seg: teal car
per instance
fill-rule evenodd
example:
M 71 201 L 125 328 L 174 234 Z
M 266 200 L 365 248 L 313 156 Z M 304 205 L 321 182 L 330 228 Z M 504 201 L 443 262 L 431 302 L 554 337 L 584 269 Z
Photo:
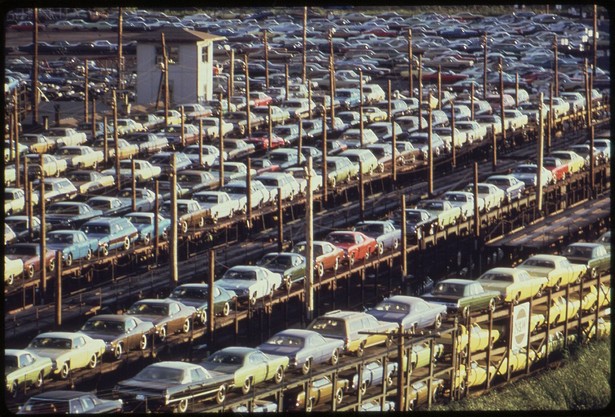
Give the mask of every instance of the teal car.
M 577 242 L 571 244 L 565 248 L 562 254 L 573 264 L 582 264 L 587 266 L 587 275 L 592 278 L 608 273 L 611 268 L 611 256 L 604 245 L 600 243 Z
M 34 353 L 25 350 L 13 349 L 5 349 L 5 377 L 7 393 L 13 398 L 17 397 L 18 393 L 25 387 L 33 386 L 37 388 L 42 387 L 44 379 L 51 374 L 53 368 L 53 364 L 51 359 L 47 357 L 42 357 Z
M 261 382 L 272 380 L 277 384 L 281 383 L 284 377 L 284 373 L 289 364 L 289 358 L 286 356 L 282 356 L 266 354 L 255 348 L 241 347 L 227 347 L 216 352 L 199 364 L 207 370 L 230 374 L 234 375 L 234 387 L 241 389 L 242 394 L 248 394 L 254 385 Z
M 132 225 L 136 228 L 139 233 L 137 241 L 143 242 L 143 244 L 148 245 L 151 243 L 155 236 L 155 214 L 148 212 L 132 212 L 125 215 L 124 218 L 128 219 Z M 158 236 L 166 241 L 171 225 L 170 219 L 165 218 L 158 214 Z
M 304 256 L 297 253 L 287 252 L 274 252 L 265 254 L 256 264 L 274 272 L 279 273 L 282 277 L 283 282 L 287 289 L 291 287 L 293 283 L 303 281 L 306 276 L 306 260 Z
M 70 268 L 75 260 L 80 260 L 84 259 L 89 261 L 94 253 L 98 250 L 98 239 L 90 238 L 82 231 L 78 230 L 58 230 L 47 233 L 47 249 L 54 251 L 61 251 L 64 264 Z
M 98 250 L 104 257 L 108 254 L 110 250 L 119 249 L 128 250 L 140 234 L 134 225 L 126 218 L 101 217 L 89 221 L 82 225 L 80 230 L 84 232 L 89 238 L 94 238 L 98 240 Z

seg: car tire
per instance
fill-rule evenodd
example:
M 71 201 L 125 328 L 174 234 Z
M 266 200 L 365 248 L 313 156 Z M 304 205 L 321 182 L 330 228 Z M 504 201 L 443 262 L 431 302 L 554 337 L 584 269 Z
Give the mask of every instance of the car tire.
M 162 327 L 159 331 L 158 336 L 160 340 L 160 341 L 164 342 L 165 341 L 167 336 L 166 327 Z
M 107 247 L 106 245 L 101 248 L 101 252 L 103 256 L 108 256 L 109 254 L 109 250 L 108 245 Z
M 284 377 L 284 368 L 283 366 L 279 366 L 278 369 L 277 369 L 273 379 L 274 381 L 274 383 L 279 384 L 283 381 Z
M 191 327 L 190 320 L 188 317 L 184 322 L 182 326 L 182 332 L 185 333 L 189 333 Z
M 336 179 L 335 177 L 331 179 L 330 183 L 330 187 L 335 188 L 336 186 Z
M 62 366 L 60 371 L 59 374 L 59 375 L 62 380 L 66 380 L 69 377 L 70 373 L 70 366 L 68 362 L 65 362 Z
M 142 351 L 143 350 L 147 349 L 148 344 L 147 335 L 143 334 L 140 339 L 139 343 L 139 347 Z
M 470 312 L 469 307 L 467 306 L 463 308 L 461 313 L 461 317 L 465 319 L 469 316 Z
M 122 356 L 123 352 L 122 344 L 120 343 L 118 343 L 115 348 L 113 352 L 113 355 L 115 360 L 120 360 Z
M 337 272 L 339 268 L 339 258 L 336 258 L 333 270 L 335 271 L 333 272 Z
M 48 264 L 48 271 L 50 272 L 54 272 L 55 270 L 56 265 L 55 264 L 55 259 L 51 259 Z
M 33 265 L 29 265 L 26 272 L 28 278 L 30 279 L 34 277 L 34 267 Z
M 73 258 L 72 254 L 68 253 L 66 258 L 65 265 L 68 267 L 72 266 L 73 262 Z
M 384 252 L 384 244 L 385 243 L 382 242 L 378 243 L 377 250 L 378 255 L 382 255 Z
M 226 397 L 226 387 L 225 385 L 221 385 L 216 394 L 216 400 L 217 404 L 223 404 Z
M 182 221 L 181 224 L 181 232 L 183 233 L 187 233 L 188 229 L 188 225 L 186 221 Z
M 225 303 L 222 310 L 222 316 L 227 317 L 229 315 L 230 311 L 230 304 L 227 302 L 225 302 Z
M 177 412 L 180 413 L 186 413 L 189 407 L 189 403 L 187 398 L 183 398 L 185 399 L 180 400 L 177 406 Z
M 13 284 L 14 282 L 14 274 L 12 274 L 7 278 L 6 278 L 5 282 L 7 286 L 9 286 Z
M 349 266 L 351 266 L 352 267 L 355 263 L 355 255 L 353 252 L 351 255 L 350 253 L 349 262 Z
M 87 251 L 85 259 L 88 261 L 89 261 L 93 258 L 92 257 L 93 254 L 91 249 L 87 249 L 89 250 Z
M 202 218 L 199 218 L 198 225 L 199 228 L 203 228 L 205 223 L 204 217 L 200 217 Z
M 588 276 L 589 275 L 591 279 L 593 279 L 597 278 L 598 275 L 597 270 L 596 268 L 590 268 L 588 272 Z M 581 280 L 580 275 L 578 279 L 577 278 L 577 282 L 578 284 Z
M 93 354 L 91 357 L 89 362 L 88 363 L 88 368 L 93 369 L 95 369 L 98 364 L 98 358 L 96 354 Z
M 519 304 L 520 298 L 521 298 L 521 294 L 519 293 L 517 293 L 514 298 L 513 300 L 513 304 L 515 305 Z
M 366 253 L 365 252 L 364 261 L 368 261 L 370 257 L 371 253 L 369 250 L 369 248 Z
M 343 391 L 341 387 L 339 387 L 336 392 L 335 395 L 336 404 L 340 405 L 343 399 Z
M 439 314 L 438 314 L 435 319 L 434 324 L 434 329 L 439 329 L 442 325 L 442 316 Z
M 244 382 L 241 388 L 242 394 L 246 395 L 247 394 L 250 392 L 251 388 L 252 382 L 250 377 L 248 377 Z
M 387 337 L 385 340 L 385 345 L 387 348 L 391 347 L 393 343 L 393 339 L 391 337 Z
M 38 375 L 37 378 L 33 384 L 34 387 L 38 389 L 39 389 L 43 386 L 44 380 L 44 372 L 41 370 Z
M 496 302 L 493 298 L 489 301 L 487 310 L 490 312 L 496 311 L 495 310 L 496 306 Z
M 316 267 L 317 275 L 320 278 L 324 276 L 324 266 L 322 263 L 318 263 Z
M 330 361 L 329 361 L 331 365 L 337 365 L 339 361 L 339 351 L 338 349 L 334 349 L 331 356 Z
M 14 399 L 18 397 L 19 391 L 19 386 L 17 381 L 13 381 L 13 382 L 11 385 L 10 397 Z
M 399 247 L 399 239 L 394 239 L 393 246 L 393 250 L 397 250 Z
M 151 242 L 151 236 L 148 232 L 148 234 L 146 234 L 143 240 L 144 245 L 148 246 Z
M 364 353 L 364 343 L 361 343 L 358 348 L 356 352 L 356 356 L 359 357 L 363 357 Z
M 366 393 L 367 389 L 367 381 L 363 381 L 360 385 L 359 390 L 360 393 L 363 397 Z
M 256 304 L 257 297 L 256 299 L 256 293 L 252 294 L 249 298 L 249 303 L 252 307 L 253 306 Z
M 312 367 L 312 363 L 311 359 L 306 359 L 306 361 L 302 364 L 301 369 L 301 374 L 303 375 L 308 375 Z
M 122 245 L 123 250 L 129 250 L 130 248 L 130 238 L 128 237 L 126 237 L 123 243 L 123 247 Z

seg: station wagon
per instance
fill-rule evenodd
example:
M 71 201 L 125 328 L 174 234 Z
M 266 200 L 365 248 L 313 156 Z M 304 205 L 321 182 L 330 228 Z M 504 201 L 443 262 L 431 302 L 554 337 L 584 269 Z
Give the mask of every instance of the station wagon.
M 124 250 L 128 250 L 133 242 L 138 238 L 138 232 L 134 225 L 128 220 L 124 218 L 118 218 L 103 217 L 91 220 L 82 225 L 81 229 L 88 237 L 92 237 L 98 239 L 98 249 L 105 257 L 110 250 L 122 248 Z

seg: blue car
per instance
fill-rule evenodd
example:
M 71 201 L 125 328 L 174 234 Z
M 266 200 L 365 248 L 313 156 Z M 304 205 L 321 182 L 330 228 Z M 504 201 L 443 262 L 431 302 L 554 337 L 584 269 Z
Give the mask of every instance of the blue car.
M 123 217 L 127 219 L 135 226 L 139 233 L 138 241 L 142 242 L 146 245 L 150 244 L 155 235 L 155 214 L 147 212 L 130 212 Z M 170 219 L 165 218 L 158 214 L 158 236 L 166 240 L 168 238 L 168 234 L 171 224 Z
M 401 230 L 396 228 L 391 220 L 385 220 L 383 221 L 365 221 L 357 223 L 353 229 L 354 231 L 358 231 L 377 240 L 378 246 L 378 253 L 381 254 L 386 250 L 395 250 L 398 248 L 401 241 Z
M 258 346 L 257 349 L 265 353 L 273 355 L 285 356 L 289 357 L 289 368 L 293 368 L 300 369 L 301 373 L 305 375 L 309 373 L 313 365 L 328 363 L 334 365 L 338 362 L 340 353 L 344 348 L 344 341 L 340 339 L 327 338 L 312 330 L 296 329 L 288 329 L 277 333 L 264 343 Z
M 447 309 L 445 305 L 428 302 L 420 298 L 416 297 L 401 295 L 396 295 L 385 299 L 373 308 L 366 311 L 380 321 L 392 322 L 402 325 L 413 334 L 418 330 L 430 327 L 437 329 L 441 327 L 443 319 L 445 318 Z
M 98 250 L 104 257 L 108 254 L 110 250 L 119 249 L 128 250 L 133 242 L 138 238 L 139 233 L 135 226 L 127 219 L 123 218 L 100 217 L 89 221 L 84 224 L 80 229 L 90 238 L 94 238 L 98 240 Z
M 364 365 L 361 377 L 361 382 L 359 382 L 359 375 L 357 372 L 353 377 L 348 390 L 354 393 L 360 391 L 362 395 L 365 395 L 368 387 L 373 386 L 382 385 L 386 377 L 388 387 L 391 386 L 393 382 L 393 378 L 397 373 L 398 366 L 397 362 L 392 361 L 387 363 L 386 372 L 381 360 L 369 362 Z
M 75 260 L 85 259 L 90 260 L 92 256 L 98 249 L 98 240 L 87 236 L 83 231 L 77 230 L 57 230 L 48 233 L 46 241 L 47 249 L 62 252 L 63 263 L 67 266 L 71 266 Z

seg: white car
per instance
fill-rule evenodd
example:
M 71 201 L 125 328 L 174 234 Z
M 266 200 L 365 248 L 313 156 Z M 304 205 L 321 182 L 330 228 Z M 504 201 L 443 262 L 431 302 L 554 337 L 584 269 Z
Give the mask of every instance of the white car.
M 522 129 L 526 127 L 528 123 L 528 115 L 521 113 L 521 111 L 514 109 L 505 109 L 504 113 L 506 125 L 507 129 L 516 130 Z
M 160 176 L 162 171 L 161 167 L 156 166 L 145 160 L 134 160 L 135 166 L 135 171 L 134 171 L 137 182 L 147 181 Z M 132 160 L 120 160 L 120 179 L 132 179 Z M 115 176 L 115 167 L 102 171 L 103 174 Z
M 271 295 L 277 289 L 281 288 L 282 284 L 282 276 L 278 273 L 272 272 L 265 268 L 257 266 L 247 266 L 239 265 L 231 268 L 225 272 L 221 279 L 217 280 L 216 284 L 225 289 L 233 291 L 237 294 L 238 299 L 247 299 L 251 305 L 255 304 L 258 299 Z
M 474 197 L 473 193 L 465 191 L 446 191 L 443 196 L 443 200 L 448 201 L 452 205 L 460 208 L 461 212 L 462 219 L 466 219 L 474 215 Z M 484 207 L 484 200 L 479 197 L 478 200 L 478 207 L 479 213 L 483 211 Z
M 103 151 L 99 150 L 95 150 L 88 146 L 78 145 L 80 146 L 65 146 L 59 149 L 57 153 L 57 158 L 65 160 L 67 163 L 68 168 L 90 168 L 96 169 L 99 163 L 103 162 L 104 158 Z
M 202 121 L 203 127 L 203 133 L 205 137 L 212 138 L 219 138 L 220 128 L 220 122 L 219 118 L 215 117 L 202 117 L 197 120 L 194 124 L 199 125 Z M 230 133 L 233 129 L 233 124 L 223 120 L 222 123 L 222 137 L 224 137 Z
M 537 177 L 538 165 L 531 163 L 526 164 L 521 164 L 516 166 L 513 170 L 511 174 L 513 176 L 524 183 L 527 187 L 532 186 L 536 186 L 537 182 Z M 555 181 L 552 172 L 543 166 L 542 168 L 541 183 L 543 187 L 556 182 Z
M 301 194 L 305 194 L 307 190 L 308 179 L 307 178 L 307 168 L 301 167 L 293 167 L 285 169 L 285 172 L 291 173 L 299 185 Z M 320 190 L 323 186 L 322 175 L 318 173 L 312 168 L 311 177 L 311 187 L 313 192 Z
M 219 157 L 219 150 L 217 146 L 211 145 L 203 145 L 201 151 L 198 144 L 188 146 L 183 149 L 183 153 L 186 154 L 194 166 L 198 166 L 199 163 L 200 153 L 202 154 L 202 163 L 204 167 L 211 167 L 214 163 Z
M 15 278 L 23 274 L 24 270 L 23 259 L 11 259 L 5 256 L 4 259 L 4 283 L 7 285 L 12 285 Z
M 455 225 L 457 221 L 461 218 L 461 208 L 457 206 L 453 206 L 449 201 L 432 199 L 430 200 L 423 200 L 418 203 L 416 207 L 418 209 L 426 210 L 427 211 L 438 219 L 437 223 L 440 229 L 450 226 Z
M 4 188 L 4 197 L 5 201 L 4 206 L 4 211 L 5 215 L 9 215 L 14 213 L 18 213 L 24 210 L 25 206 L 25 193 L 23 189 L 11 187 Z M 38 194 L 31 193 L 33 204 L 34 205 L 38 204 Z
M 58 147 L 67 146 L 75 146 L 84 144 L 87 140 L 86 134 L 83 132 L 78 132 L 75 128 L 61 127 L 51 127 L 45 134 L 49 137 L 53 139 Z
M 201 191 L 193 194 L 192 198 L 198 202 L 202 209 L 208 210 L 208 217 L 214 222 L 220 219 L 232 217 L 235 213 L 245 212 L 245 200 L 243 206 L 240 204 L 240 200 L 231 198 L 228 193 L 221 191 Z
M 505 193 L 503 190 L 492 184 L 484 183 L 478 183 L 478 196 L 483 199 L 484 203 L 484 208 L 486 212 L 492 209 L 496 208 L 500 208 L 505 199 Z M 474 184 L 470 182 L 463 190 L 468 192 L 473 193 L 474 188 Z
M 270 201 L 275 202 L 277 201 L 278 191 L 279 189 L 282 200 L 293 200 L 293 198 L 301 192 L 299 184 L 291 174 L 283 172 L 267 172 L 257 176 L 256 180 L 260 181 L 270 192 Z
M 220 191 L 226 192 L 231 199 L 238 200 L 239 207 L 247 206 L 247 193 L 246 180 L 242 181 L 231 181 L 220 188 Z M 251 180 L 251 209 L 259 208 L 270 202 L 270 193 L 260 181 L 256 180 Z
M 595 138 L 594 143 L 594 147 L 600 151 L 602 152 L 602 154 L 607 161 L 610 160 L 611 143 L 611 139 L 609 138 Z M 585 143 L 589 144 L 589 140 Z

